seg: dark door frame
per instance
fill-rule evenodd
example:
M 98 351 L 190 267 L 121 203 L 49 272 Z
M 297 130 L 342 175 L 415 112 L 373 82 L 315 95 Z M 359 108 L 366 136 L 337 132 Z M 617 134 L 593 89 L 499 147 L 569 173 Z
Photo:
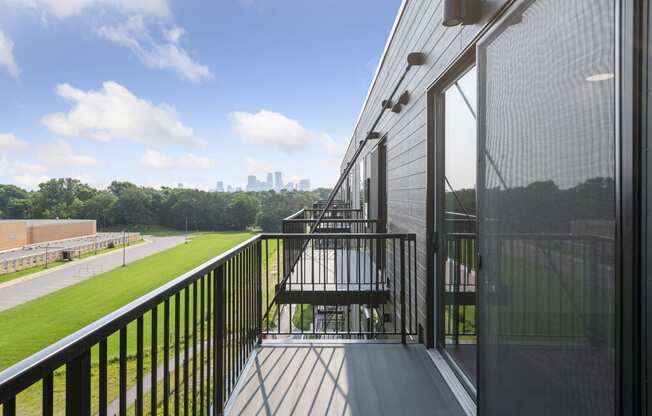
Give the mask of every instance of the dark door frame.
M 471 45 L 439 79 L 427 91 L 427 162 L 426 195 L 426 219 L 427 287 L 426 296 L 427 316 L 426 347 L 435 348 L 445 353 L 442 354 L 472 398 L 476 398 L 478 392 L 459 367 L 443 349 L 442 344 L 444 335 L 443 296 L 444 280 L 439 276 L 444 276 L 444 262 L 437 258 L 441 247 L 444 247 L 444 234 L 438 231 L 443 229 L 443 215 L 436 215 L 444 209 L 445 191 L 443 177 L 445 173 L 444 123 L 443 121 L 445 106 L 442 93 L 469 70 L 475 63 L 475 46 Z M 476 315 L 480 311 L 476 303 Z
M 643 227 L 645 223 L 643 177 L 646 160 L 643 156 L 645 151 L 647 85 L 645 75 L 647 63 L 647 30 L 650 24 L 646 0 L 619 0 L 617 4 L 617 67 L 616 82 L 618 130 L 616 144 L 617 179 L 616 183 L 617 243 L 616 257 L 617 265 L 617 352 L 617 408 L 621 415 L 651 415 L 652 411 L 648 402 L 651 391 L 647 383 L 645 365 L 650 372 L 650 363 L 646 361 L 646 349 L 651 348 L 646 343 L 645 335 L 650 326 L 645 306 L 646 279 Z

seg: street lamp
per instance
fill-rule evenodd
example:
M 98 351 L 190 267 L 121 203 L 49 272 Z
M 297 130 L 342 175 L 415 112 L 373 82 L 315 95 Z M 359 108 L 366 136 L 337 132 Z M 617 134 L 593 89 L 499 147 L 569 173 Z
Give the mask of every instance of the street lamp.
M 121 266 L 125 267 L 126 265 L 126 251 L 125 236 L 125 232 L 123 229 L 123 265 Z

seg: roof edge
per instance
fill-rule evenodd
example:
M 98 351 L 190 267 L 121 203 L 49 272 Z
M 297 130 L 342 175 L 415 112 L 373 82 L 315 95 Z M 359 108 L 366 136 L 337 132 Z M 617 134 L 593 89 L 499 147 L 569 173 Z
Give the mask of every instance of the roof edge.
M 355 133 L 359 125 L 366 107 L 369 101 L 371 93 L 377 81 L 381 69 L 384 63 L 390 46 L 394 38 L 400 21 L 403 16 L 407 4 L 409 0 L 402 0 L 402 2 L 396 16 L 388 37 L 380 59 L 371 82 L 361 109 L 355 124 L 347 146 L 345 156 L 342 161 L 340 167 L 346 159 L 346 154 L 349 150 L 353 142 L 355 135 Z

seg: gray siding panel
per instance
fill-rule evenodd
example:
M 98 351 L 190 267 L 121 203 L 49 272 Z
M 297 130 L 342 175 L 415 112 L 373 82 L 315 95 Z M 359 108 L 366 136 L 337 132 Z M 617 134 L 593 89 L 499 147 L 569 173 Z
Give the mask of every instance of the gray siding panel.
M 408 0 L 374 83 L 364 107 L 342 164 L 342 170 L 354 153 L 359 141 L 363 140 L 380 111 L 382 100 L 388 98 L 406 66 L 406 57 L 411 52 L 424 52 L 427 56 L 426 64 L 410 70 L 398 92 L 409 90 L 411 98 L 410 103 L 398 114 L 386 112 L 375 130 L 387 136 L 387 172 L 388 232 L 408 232 L 417 234 L 418 307 L 419 322 L 426 331 L 426 323 L 426 281 L 432 277 L 426 277 L 426 230 L 427 128 L 427 90 L 466 48 L 495 14 L 508 0 L 485 1 L 483 5 L 483 22 L 477 25 L 446 28 L 441 25 L 443 1 Z M 356 167 L 352 172 L 354 179 L 353 193 L 357 195 L 359 174 Z M 374 146 L 369 146 L 362 154 L 367 154 Z

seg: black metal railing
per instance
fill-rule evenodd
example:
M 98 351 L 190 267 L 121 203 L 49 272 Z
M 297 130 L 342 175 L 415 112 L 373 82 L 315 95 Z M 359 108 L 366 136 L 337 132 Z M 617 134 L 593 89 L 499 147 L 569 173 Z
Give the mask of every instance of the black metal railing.
M 364 214 L 363 209 L 353 208 L 332 208 L 327 210 L 324 216 L 324 219 L 364 219 Z M 313 219 L 317 220 L 323 209 L 304 209 L 305 214 L 304 219 Z
M 477 332 L 477 236 L 476 231 L 477 221 L 475 215 L 460 212 L 446 211 L 444 216 L 445 238 L 444 293 L 443 299 L 444 315 L 444 334 L 448 343 L 459 344 L 462 338 L 465 342 L 474 342 Z
M 250 354 L 260 339 L 261 306 L 261 236 L 249 240 L 54 344 L 0 373 L 0 402 L 5 416 L 34 413 L 34 408 L 26 407 L 33 397 L 22 404 L 20 395 L 40 396 L 42 414 L 64 413 L 70 415 L 125 415 L 132 406 L 139 416 L 149 407 L 149 414 L 220 414 L 225 402 L 230 396 Z M 54 384 L 65 383 L 65 391 L 55 390 Z M 55 403 L 63 405 L 63 409 L 55 409 Z
M 462 336 L 468 341 L 477 335 L 477 254 L 477 241 L 475 233 L 467 233 L 459 232 L 446 234 L 446 254 L 444 292 L 445 323 L 444 327 L 445 335 L 450 342 L 458 344 Z
M 330 207 L 333 209 L 343 208 L 347 209 L 352 207 L 351 206 L 350 202 L 345 201 L 341 199 L 336 199 L 331 203 Z M 319 200 L 321 201 L 314 202 L 313 205 L 313 209 L 319 210 L 323 210 L 326 206 L 327 204 L 327 200 Z
M 417 333 L 416 237 L 412 234 L 260 234 L 7 369 L 0 373 L 0 399 L 3 415 L 30 414 L 40 411 L 45 415 L 64 413 L 68 415 L 124 415 L 134 410 L 135 414 L 221 414 L 257 344 L 264 338 L 274 335 L 355 338 L 406 338 Z M 283 248 L 295 242 L 307 243 L 308 249 L 295 257 L 285 257 Z
M 491 260 L 486 262 L 487 275 L 494 276 L 492 300 L 500 309 L 503 317 L 499 332 L 500 336 L 512 336 L 521 339 L 557 338 L 576 343 L 606 344 L 612 342 L 603 335 L 615 331 L 614 306 L 609 300 L 615 284 L 613 280 L 615 258 L 614 237 L 609 235 L 567 234 L 505 234 L 494 233 L 483 236 L 482 241 Z
M 368 339 L 400 337 L 404 342 L 406 336 L 417 334 L 416 236 L 412 234 L 280 234 L 266 236 L 266 241 L 263 245 L 263 264 L 277 266 L 271 271 L 263 269 L 263 286 L 268 289 L 263 296 L 264 323 L 262 328 L 263 336 L 272 336 L 360 338 Z M 277 251 L 267 249 L 267 245 L 277 249 L 282 246 L 284 255 L 280 257 Z

